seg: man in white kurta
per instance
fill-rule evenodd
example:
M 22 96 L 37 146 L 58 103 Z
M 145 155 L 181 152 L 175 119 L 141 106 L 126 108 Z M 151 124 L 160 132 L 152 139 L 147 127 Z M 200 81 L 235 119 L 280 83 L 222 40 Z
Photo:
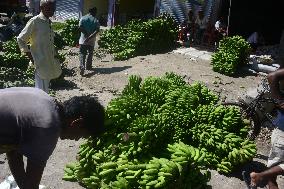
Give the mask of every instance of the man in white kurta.
M 48 93 L 50 80 L 56 78 L 60 76 L 62 72 L 59 61 L 55 58 L 54 37 L 54 33 L 51 27 L 51 22 L 49 17 L 53 16 L 55 9 L 55 0 L 41 0 L 40 4 L 41 10 L 40 14 L 30 19 L 29 21 L 17 38 L 18 43 L 20 48 L 22 52 L 26 54 L 34 64 L 36 69 L 35 72 L 35 87 L 43 90 Z

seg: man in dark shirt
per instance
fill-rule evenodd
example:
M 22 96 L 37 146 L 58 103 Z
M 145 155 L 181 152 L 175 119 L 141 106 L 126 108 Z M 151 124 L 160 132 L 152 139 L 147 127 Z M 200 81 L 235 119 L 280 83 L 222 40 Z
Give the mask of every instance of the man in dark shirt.
M 80 139 L 78 138 L 97 135 L 103 132 L 104 118 L 104 108 L 94 97 L 88 96 L 73 97 L 62 104 L 58 102 L 40 89 L 19 87 L 19 88 L 0 89 L 0 153 L 6 153 L 10 169 L 18 185 L 22 189 L 38 189 L 42 174 L 47 161 L 54 149 L 58 140 L 59 136 L 63 139 Z M 23 156 L 27 157 L 27 163 L 26 170 L 24 167 Z

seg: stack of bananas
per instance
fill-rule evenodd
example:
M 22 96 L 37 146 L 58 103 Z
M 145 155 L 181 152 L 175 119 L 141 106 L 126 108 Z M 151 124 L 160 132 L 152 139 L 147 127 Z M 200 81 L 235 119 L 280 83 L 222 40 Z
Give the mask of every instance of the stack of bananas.
M 75 166 L 66 165 L 64 179 L 72 181 L 78 181 L 88 188 L 130 188 L 174 188 L 181 189 L 196 188 L 206 186 L 209 178 L 208 169 L 216 169 L 222 173 L 231 173 L 236 166 L 252 159 L 256 152 L 256 147 L 254 142 L 244 139 L 249 128 L 242 119 L 240 111 L 236 108 L 222 106 L 216 103 L 218 98 L 204 85 L 198 82 L 188 86 L 179 75 L 168 73 L 161 78 L 149 77 L 143 82 L 140 76 L 131 76 L 128 84 L 119 97 L 111 101 L 106 110 L 107 121 L 106 132 L 101 136 L 94 138 L 90 138 L 80 146 L 78 161 Z

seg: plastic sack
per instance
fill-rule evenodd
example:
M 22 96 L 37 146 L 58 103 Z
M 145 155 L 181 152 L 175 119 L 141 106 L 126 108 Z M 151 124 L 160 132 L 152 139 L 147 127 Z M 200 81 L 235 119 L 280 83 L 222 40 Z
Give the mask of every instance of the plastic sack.
M 0 184 L 0 189 L 20 189 L 17 185 L 15 181 L 15 180 L 11 174 L 10 176 L 9 176 L 1 183 Z M 39 189 L 49 189 L 49 188 L 43 185 L 39 185 Z

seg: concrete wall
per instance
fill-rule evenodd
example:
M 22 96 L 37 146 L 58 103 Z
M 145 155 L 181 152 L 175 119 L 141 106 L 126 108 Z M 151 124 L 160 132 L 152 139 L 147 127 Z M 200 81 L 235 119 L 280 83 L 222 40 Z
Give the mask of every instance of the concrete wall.
M 132 14 L 136 14 L 148 12 L 154 13 L 153 12 L 155 2 L 155 0 L 120 0 L 119 12 L 121 13 Z

